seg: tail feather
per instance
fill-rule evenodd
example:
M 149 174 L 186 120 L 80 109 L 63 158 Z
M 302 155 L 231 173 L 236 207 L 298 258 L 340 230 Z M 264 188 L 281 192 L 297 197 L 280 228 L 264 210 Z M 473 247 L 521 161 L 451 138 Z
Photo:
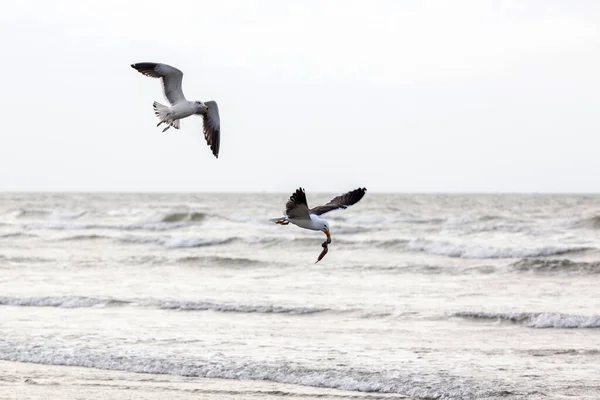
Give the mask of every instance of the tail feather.
M 164 132 L 171 127 L 178 129 L 180 128 L 180 123 L 179 119 L 175 119 L 175 120 L 170 117 L 170 107 L 166 106 L 155 101 L 153 104 L 154 111 L 156 116 L 161 120 L 157 125 L 157 127 L 164 123 L 168 125 L 163 131 Z

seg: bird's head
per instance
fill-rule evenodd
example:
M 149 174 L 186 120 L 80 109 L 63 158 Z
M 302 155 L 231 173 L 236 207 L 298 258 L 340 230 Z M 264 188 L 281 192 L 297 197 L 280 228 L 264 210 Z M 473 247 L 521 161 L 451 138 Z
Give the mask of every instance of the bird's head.
M 327 221 L 323 221 L 322 228 L 321 230 L 325 233 L 328 239 L 332 236 L 330 234 L 330 230 L 329 223 Z
M 194 103 L 196 103 L 199 109 L 199 111 L 204 111 L 208 110 L 208 106 L 204 103 L 201 101 L 197 101 Z

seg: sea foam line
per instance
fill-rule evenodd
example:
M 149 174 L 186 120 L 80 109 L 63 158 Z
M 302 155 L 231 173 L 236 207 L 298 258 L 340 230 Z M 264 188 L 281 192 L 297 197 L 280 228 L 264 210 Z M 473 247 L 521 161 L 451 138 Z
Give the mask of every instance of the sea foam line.
M 516 247 L 502 247 L 471 245 L 460 244 L 442 241 L 435 241 L 423 239 L 416 239 L 408 242 L 407 249 L 413 251 L 456 258 L 475 259 L 483 259 L 487 258 L 492 259 L 513 258 L 543 257 L 581 252 L 593 249 L 589 247 L 546 246 L 528 248 Z
M 111 304 L 127 303 L 122 301 L 107 299 L 95 298 L 83 296 L 63 296 L 29 297 L 22 298 L 16 297 L 0 296 L 0 305 L 32 307 L 47 307 L 70 308 L 78 308 L 101 307 Z
M 467 318 L 477 320 L 498 320 L 521 324 L 533 328 L 566 328 L 570 329 L 585 328 L 600 328 L 600 316 L 586 316 L 546 312 L 524 312 L 506 313 L 484 312 L 477 312 L 465 311 L 451 314 L 451 316 L 456 317 Z
M 113 306 L 139 306 L 159 309 L 185 311 L 207 311 L 237 313 L 280 314 L 298 315 L 319 313 L 331 310 L 327 308 L 283 306 L 264 304 L 231 304 L 202 301 L 160 300 L 151 299 L 123 300 L 82 296 L 57 296 L 35 297 L 18 297 L 0 296 L 0 305 L 9 306 L 34 307 L 79 308 L 87 308 Z
M 474 399 L 507 393 L 503 388 L 503 382 L 494 381 L 486 388 L 468 378 L 453 376 L 447 372 L 431 373 L 388 371 L 365 371 L 357 369 L 316 369 L 283 362 L 266 364 L 238 358 L 230 359 L 224 357 L 183 359 L 136 356 L 129 353 L 107 353 L 103 350 L 94 350 L 75 347 L 54 347 L 46 340 L 41 346 L 30 342 L 24 343 L 11 342 L 0 338 L 0 359 L 10 361 L 25 362 L 50 365 L 74 366 L 140 373 L 163 374 L 192 377 L 201 377 L 240 380 L 258 380 L 362 392 L 395 393 L 413 397 L 433 399 Z

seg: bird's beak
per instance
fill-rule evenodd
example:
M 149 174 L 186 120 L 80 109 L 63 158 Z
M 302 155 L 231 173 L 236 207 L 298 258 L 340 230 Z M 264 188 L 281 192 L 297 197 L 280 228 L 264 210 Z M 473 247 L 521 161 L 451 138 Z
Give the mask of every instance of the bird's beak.
M 206 111 L 207 110 L 208 110 L 209 107 L 205 105 L 204 107 Z
M 323 231 L 326 235 L 328 239 L 331 239 L 330 231 L 326 228 L 324 228 Z

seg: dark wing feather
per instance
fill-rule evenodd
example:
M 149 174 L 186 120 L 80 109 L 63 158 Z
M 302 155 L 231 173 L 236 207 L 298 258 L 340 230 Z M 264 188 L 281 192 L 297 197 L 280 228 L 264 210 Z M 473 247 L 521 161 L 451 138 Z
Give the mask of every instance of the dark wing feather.
M 298 188 L 295 192 L 290 198 L 286 204 L 286 208 L 285 213 L 288 218 L 295 219 L 310 219 L 309 212 L 305 192 L 303 188 Z
M 218 158 L 220 146 L 220 119 L 218 107 L 216 101 L 208 101 L 204 104 L 209 108 L 199 113 L 203 118 L 203 131 L 207 143 L 210 147 L 214 156 Z
M 321 215 L 334 210 L 341 209 L 345 209 L 355 204 L 363 198 L 366 192 L 367 188 L 359 188 L 334 198 L 326 204 L 321 206 L 317 206 L 310 210 L 311 214 Z
M 166 64 L 148 62 L 139 63 L 133 64 L 130 66 L 144 75 L 155 78 L 162 78 L 164 94 L 167 99 L 172 105 L 185 99 L 182 90 L 182 81 L 183 73 L 178 69 Z

